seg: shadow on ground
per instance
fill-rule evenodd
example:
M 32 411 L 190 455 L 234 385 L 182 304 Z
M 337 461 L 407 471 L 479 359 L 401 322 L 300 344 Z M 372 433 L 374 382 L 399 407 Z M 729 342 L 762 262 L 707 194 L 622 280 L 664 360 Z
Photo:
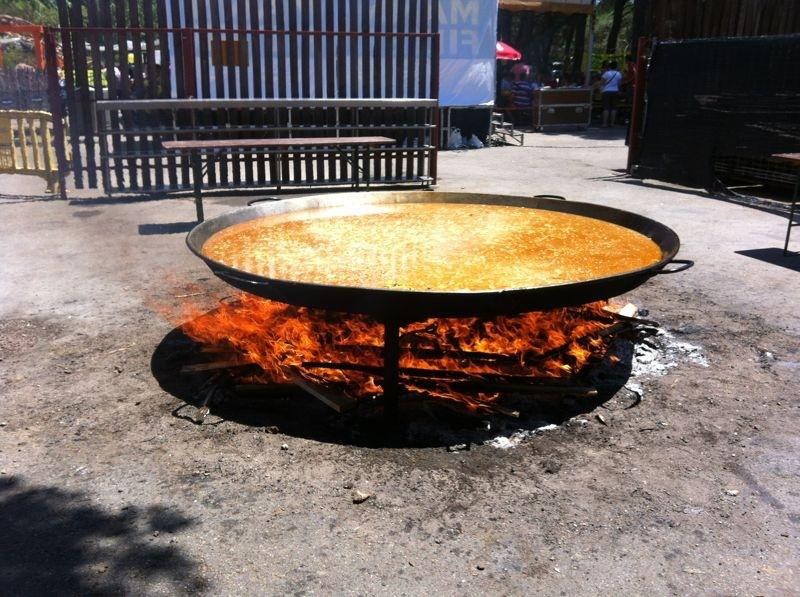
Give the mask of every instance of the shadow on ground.
M 153 235 L 168 234 L 187 233 L 197 226 L 199 222 L 193 221 L 189 222 L 180 222 L 157 224 L 140 224 L 138 228 L 139 235 Z
M 753 249 L 736 251 L 737 254 L 759 260 L 767 263 L 785 268 L 796 272 L 800 272 L 800 255 L 794 251 L 784 256 L 782 248 L 771 248 Z
M 645 180 L 627 175 L 618 171 L 615 175 L 597 178 L 596 180 L 607 180 L 619 183 L 650 189 L 669 191 L 687 195 L 692 195 L 704 198 L 713 199 L 718 198 L 703 189 L 691 189 L 683 187 L 673 186 L 666 184 L 660 184 L 651 180 Z
M 59 595 L 138 594 L 150 593 L 156 583 L 163 585 L 168 594 L 202 592 L 207 587 L 198 570 L 198 565 L 170 541 L 170 535 L 192 525 L 192 521 L 176 511 L 161 507 L 152 507 L 144 510 L 131 506 L 116 512 L 102 510 L 91 504 L 89 496 L 52 487 L 26 485 L 20 477 L 4 477 L 0 482 L 0 554 L 0 595 Z
M 383 421 L 380 398 L 362 400 L 355 410 L 342 414 L 336 412 L 318 400 L 293 387 L 278 393 L 242 395 L 233 391 L 234 382 L 223 371 L 180 374 L 183 366 L 209 360 L 197 344 L 183 333 L 180 328 L 174 328 L 161 342 L 152 355 L 150 370 L 162 389 L 182 401 L 172 415 L 196 424 L 217 425 L 230 421 L 251 426 L 265 428 L 291 436 L 323 442 L 374 448 L 433 447 L 483 443 L 499 436 L 508 436 L 521 431 L 531 431 L 550 424 L 560 424 L 574 416 L 589 412 L 610 401 L 615 401 L 615 408 L 627 408 L 624 402 L 632 400 L 620 392 L 630 376 L 633 352 L 630 342 L 622 340 L 617 359 L 607 358 L 586 368 L 585 374 L 576 383 L 584 382 L 598 389 L 598 396 L 591 398 L 533 398 L 529 396 L 504 396 L 497 402 L 507 410 L 520 412 L 520 417 L 463 413 L 440 400 L 405 397 L 401 403 L 399 419 L 390 423 Z M 199 408 L 212 391 L 218 399 L 209 403 L 210 415 L 203 421 Z
M 25 203 L 49 201 L 53 201 L 60 200 L 60 196 L 51 194 L 37 195 L 12 195 L 0 193 L 0 204 L 8 204 Z
M 76 206 L 93 206 L 134 204 L 161 201 L 170 197 L 165 193 L 148 193 L 150 194 L 106 195 L 95 197 L 84 197 L 74 198 L 69 200 L 69 205 Z
M 616 174 L 597 178 L 592 180 L 604 180 L 651 189 L 669 191 L 687 195 L 693 195 L 712 200 L 719 201 L 753 209 L 774 215 L 789 218 L 790 203 L 788 199 L 781 199 L 777 197 L 762 197 L 751 195 L 742 195 L 733 193 L 711 192 L 701 189 L 690 189 L 685 187 L 662 184 L 649 179 L 645 180 L 628 176 L 618 170 Z

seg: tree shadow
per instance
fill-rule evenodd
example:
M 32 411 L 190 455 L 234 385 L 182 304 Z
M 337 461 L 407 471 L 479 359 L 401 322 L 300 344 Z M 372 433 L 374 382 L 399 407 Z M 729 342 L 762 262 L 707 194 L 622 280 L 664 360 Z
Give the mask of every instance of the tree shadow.
M 633 353 L 631 341 L 617 339 L 614 353 L 586 368 L 580 380 L 598 389 L 598 395 L 590 398 L 558 397 L 504 396 L 497 403 L 506 410 L 519 412 L 518 418 L 505 415 L 476 415 L 466 411 L 460 412 L 445 401 L 408 396 L 401 398 L 399 418 L 387 424 L 383 419 L 380 398 L 360 400 L 356 409 L 343 413 L 337 413 L 317 399 L 295 388 L 262 395 L 243 396 L 227 390 L 233 386 L 224 373 L 214 372 L 180 373 L 183 366 L 208 360 L 201 347 L 183 333 L 180 328 L 175 328 L 162 339 L 151 358 L 151 372 L 163 390 L 183 401 L 173 412 L 173 416 L 194 424 L 217 425 L 229 421 L 315 441 L 374 448 L 433 447 L 483 443 L 501 435 L 510 435 L 519 431 L 532 431 L 550 424 L 560 424 L 577 415 L 590 412 L 611 400 L 624 401 L 625 397 L 617 395 L 630 377 Z M 203 420 L 199 410 L 211 391 L 220 399 L 209 402 L 210 415 Z
M 0 595 L 47 595 L 144 594 L 159 586 L 168 593 L 199 593 L 209 587 L 198 571 L 198 565 L 172 543 L 169 536 L 194 524 L 192 520 L 169 508 L 156 506 L 142 510 L 133 506 L 125 508 L 116 514 L 91 505 L 88 495 L 52 487 L 27 485 L 17 476 L 0 480 L 0 554 Z

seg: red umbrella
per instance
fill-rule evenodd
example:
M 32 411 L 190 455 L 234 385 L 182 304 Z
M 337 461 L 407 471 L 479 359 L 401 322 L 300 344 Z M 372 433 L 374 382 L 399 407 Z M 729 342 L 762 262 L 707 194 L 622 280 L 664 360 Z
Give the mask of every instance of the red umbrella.
M 520 52 L 509 45 L 501 41 L 496 41 L 496 58 L 499 60 L 509 60 L 514 61 L 522 59 L 522 54 Z

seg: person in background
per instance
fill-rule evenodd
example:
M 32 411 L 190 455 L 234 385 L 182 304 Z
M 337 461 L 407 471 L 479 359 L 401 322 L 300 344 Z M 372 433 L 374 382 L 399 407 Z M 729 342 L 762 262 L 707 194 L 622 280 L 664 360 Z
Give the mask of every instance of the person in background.
M 636 59 L 633 55 L 629 54 L 626 57 L 626 73 L 625 78 L 627 82 L 629 87 L 632 86 L 636 78 L 637 63 Z
M 509 106 L 513 105 L 513 88 L 514 84 L 511 72 L 507 71 L 503 76 L 500 85 L 501 106 Z
M 511 68 L 511 73 L 515 82 L 518 82 L 528 77 L 531 73 L 531 66 L 522 62 L 518 62 Z
M 631 106 L 633 102 L 633 93 L 636 80 L 637 66 L 637 61 L 630 53 L 626 58 L 626 71 L 622 85 L 621 92 Z
M 617 105 L 621 84 L 623 77 L 622 73 L 617 70 L 617 65 L 616 61 L 610 61 L 602 74 L 598 83 L 600 88 L 602 100 L 603 112 L 603 127 L 613 126 L 616 118 Z
M 527 108 L 532 106 L 533 92 L 540 88 L 532 79 L 531 73 L 519 80 L 515 81 L 512 88 L 513 102 L 514 106 L 518 108 Z

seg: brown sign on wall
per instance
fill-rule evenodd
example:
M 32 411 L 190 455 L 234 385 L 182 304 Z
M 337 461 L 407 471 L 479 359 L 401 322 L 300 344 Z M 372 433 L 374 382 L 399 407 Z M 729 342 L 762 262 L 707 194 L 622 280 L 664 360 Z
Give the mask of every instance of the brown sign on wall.
M 221 40 L 212 40 L 211 47 L 211 55 L 212 65 L 216 67 L 240 67 L 244 68 L 249 66 L 249 59 L 248 44 L 246 39 L 225 39 Z

